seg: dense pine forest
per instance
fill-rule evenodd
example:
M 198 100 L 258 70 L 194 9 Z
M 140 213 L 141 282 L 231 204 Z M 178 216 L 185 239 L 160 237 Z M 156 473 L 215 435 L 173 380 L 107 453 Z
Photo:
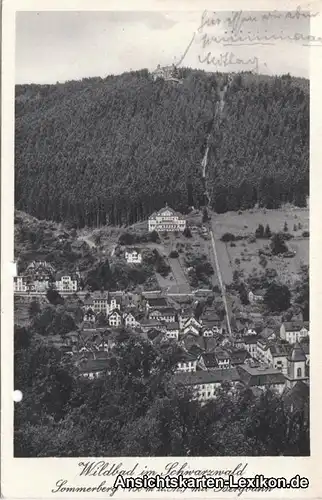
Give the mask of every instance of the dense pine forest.
M 236 75 L 226 94 L 222 121 L 219 125 L 214 117 L 216 103 L 228 75 L 181 69 L 182 84 L 160 80 L 153 82 L 147 70 L 100 78 L 92 78 L 52 85 L 20 85 L 16 87 L 16 107 L 15 184 L 16 207 L 42 219 L 67 220 L 79 227 L 107 224 L 129 224 L 145 218 L 166 203 L 185 213 L 189 206 L 203 205 L 203 187 L 200 165 L 204 151 L 206 136 L 210 132 L 210 146 L 207 171 L 208 183 L 213 209 L 217 212 L 250 208 L 257 203 L 267 208 L 276 208 L 288 201 L 304 207 L 309 188 L 309 81 L 285 75 L 277 78 L 246 73 Z

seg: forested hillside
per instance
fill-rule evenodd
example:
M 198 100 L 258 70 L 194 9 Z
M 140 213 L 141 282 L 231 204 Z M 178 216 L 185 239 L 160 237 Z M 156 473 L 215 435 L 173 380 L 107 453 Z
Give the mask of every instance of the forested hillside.
M 69 220 L 78 225 L 129 224 L 144 218 L 167 202 L 176 209 L 184 211 L 191 205 L 197 206 L 203 203 L 203 191 L 200 166 L 207 132 L 211 132 L 209 158 L 207 170 L 208 186 L 214 210 L 218 212 L 252 207 L 256 203 L 269 208 L 277 208 L 282 202 L 289 201 L 303 207 L 308 192 L 309 166 L 309 82 L 285 76 L 276 78 L 245 74 L 237 75 L 226 94 L 223 120 L 220 126 L 214 118 L 215 105 L 226 76 L 182 69 L 182 85 L 160 80 L 153 83 L 146 70 L 101 78 L 93 78 L 53 85 L 20 85 L 16 87 L 16 207 L 42 219 Z

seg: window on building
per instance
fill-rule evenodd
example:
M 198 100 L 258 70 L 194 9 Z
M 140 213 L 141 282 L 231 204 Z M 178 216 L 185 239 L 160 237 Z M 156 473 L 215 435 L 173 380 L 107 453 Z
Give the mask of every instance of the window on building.
M 301 368 L 297 368 L 297 377 L 300 378 L 302 377 L 302 369 Z

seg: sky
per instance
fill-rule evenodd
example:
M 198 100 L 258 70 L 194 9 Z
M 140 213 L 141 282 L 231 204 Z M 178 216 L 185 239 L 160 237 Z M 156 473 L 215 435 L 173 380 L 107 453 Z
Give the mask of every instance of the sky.
M 289 74 L 305 77 L 309 77 L 309 50 L 316 50 L 303 45 L 305 41 L 286 41 L 276 40 L 274 44 L 267 45 L 250 43 L 251 45 L 239 44 L 240 36 L 252 36 L 275 35 L 291 36 L 295 33 L 300 33 L 306 36 L 310 33 L 310 19 L 301 13 L 294 17 L 274 11 L 263 19 L 263 12 L 243 12 L 236 14 L 229 12 L 173 12 L 153 11 L 149 12 L 127 11 L 119 12 L 111 11 L 95 12 L 57 11 L 29 12 L 17 12 L 16 21 L 16 83 L 53 83 L 95 76 L 105 77 L 110 74 L 120 74 L 127 71 L 145 68 L 152 70 L 159 64 L 166 65 L 178 62 L 191 42 L 188 52 L 181 65 L 211 71 L 231 71 L 250 70 L 268 74 Z M 238 40 L 225 46 L 220 37 L 228 37 L 231 32 Z M 209 42 L 204 47 L 206 38 Z

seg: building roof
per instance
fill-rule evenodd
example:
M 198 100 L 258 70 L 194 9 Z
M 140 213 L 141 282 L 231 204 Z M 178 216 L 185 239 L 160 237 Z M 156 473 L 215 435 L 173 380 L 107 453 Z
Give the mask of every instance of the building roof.
M 278 370 L 266 365 L 252 365 L 244 364 L 237 367 L 239 373 L 243 382 L 250 386 L 259 386 L 277 384 L 285 384 L 285 378 L 283 374 Z
M 197 385 L 213 383 L 236 382 L 241 380 L 240 376 L 236 368 L 228 368 L 228 369 L 209 371 L 199 371 L 191 373 L 176 373 L 174 376 L 174 380 L 176 384 L 180 384 L 192 386 Z
M 189 349 L 188 353 L 196 357 L 199 357 L 202 352 L 203 352 L 203 348 L 199 345 L 197 344 L 193 344 Z
M 300 344 L 305 354 L 308 355 L 310 354 L 310 346 L 309 342 L 304 341 L 306 342 L 301 342 Z
M 92 359 L 88 359 L 81 363 L 79 367 L 79 369 L 82 373 L 101 372 L 108 368 L 108 364 L 106 356 L 105 358 Z
M 155 308 L 164 307 L 168 307 L 168 303 L 165 297 L 155 297 L 151 298 L 147 297 L 146 300 L 149 306 Z
M 216 354 L 213 352 L 207 352 L 202 355 L 202 357 L 206 368 L 211 368 L 218 367 L 218 363 L 216 358 Z
M 183 215 L 178 212 L 177 212 L 170 207 L 166 205 L 166 206 L 162 208 L 158 211 L 154 212 L 149 217 L 149 219 L 152 219 L 156 217 L 157 216 L 162 216 L 164 212 L 168 212 L 167 211 L 171 212 L 171 215 L 181 217 L 179 218 L 184 218 Z
M 230 353 L 230 361 L 232 365 L 242 364 L 246 361 L 245 360 L 250 358 L 250 355 L 246 349 L 235 349 L 237 350 L 232 350 Z
M 169 331 L 175 330 L 179 330 L 179 326 L 178 322 L 171 322 L 173 323 L 169 323 L 166 325 L 166 329 Z
M 91 297 L 93 300 L 98 299 L 103 299 L 107 300 L 109 297 L 109 292 L 107 291 L 95 291 L 90 293 Z
M 283 357 L 288 355 L 289 349 L 286 345 L 278 343 L 271 343 L 269 346 L 270 351 L 272 356 L 275 357 Z
M 255 289 L 257 290 L 253 290 L 249 293 L 253 293 L 254 296 L 257 296 L 264 297 L 264 296 L 266 292 L 266 290 L 260 289 Z
M 174 315 L 176 314 L 176 310 L 174 308 L 170 307 L 165 307 L 161 310 L 159 310 L 157 309 L 150 312 L 149 315 L 155 314 L 160 315 Z
M 108 318 L 109 318 L 114 315 L 116 314 L 120 316 L 121 316 L 121 314 L 119 310 L 118 309 L 114 309 L 113 312 L 112 310 L 108 316 Z
M 305 321 L 292 321 L 290 322 L 284 322 L 283 324 L 286 332 L 299 331 L 303 328 L 309 329 L 309 322 Z
M 289 353 L 288 360 L 294 362 L 306 361 L 306 356 L 304 351 L 301 345 L 297 342 Z
M 125 253 L 133 253 L 135 252 L 139 254 L 140 252 L 141 254 L 141 250 L 139 248 L 133 247 L 129 248 L 131 247 L 128 247 L 125 249 Z
M 143 318 L 140 322 L 142 327 L 155 327 L 160 328 L 161 326 L 164 327 L 164 324 L 156 320 Z
M 229 353 L 225 350 L 220 347 L 218 348 L 216 348 L 215 352 L 217 360 L 220 361 L 220 360 L 229 359 L 230 357 Z
M 151 328 L 147 333 L 147 336 L 149 340 L 154 341 L 157 337 L 161 336 L 163 339 L 163 335 L 159 330 L 155 328 Z
M 182 350 L 182 351 L 178 356 L 178 360 L 179 362 L 196 361 L 198 356 L 197 356 L 194 354 L 192 354 L 189 352 Z
M 264 339 L 267 339 L 273 335 L 275 335 L 274 329 L 267 327 L 266 327 L 260 332 L 260 336 Z
M 245 335 L 241 338 L 241 342 L 242 342 L 246 344 L 257 344 L 257 342 L 259 339 L 259 335 L 252 334 L 250 335 Z

